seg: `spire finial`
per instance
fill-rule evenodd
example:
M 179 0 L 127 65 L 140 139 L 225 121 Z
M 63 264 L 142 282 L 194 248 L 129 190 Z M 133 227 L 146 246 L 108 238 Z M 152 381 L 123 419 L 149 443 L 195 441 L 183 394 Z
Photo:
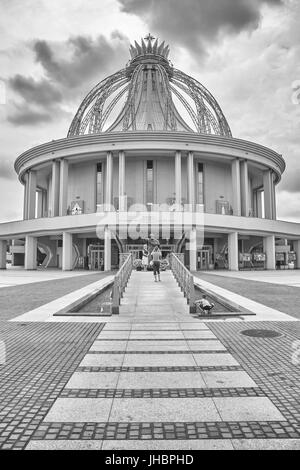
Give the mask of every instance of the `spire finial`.
M 150 45 L 155 38 L 156 37 L 154 37 L 149 33 L 144 39 L 147 41 L 148 41 L 148 45 L 150 41 Z

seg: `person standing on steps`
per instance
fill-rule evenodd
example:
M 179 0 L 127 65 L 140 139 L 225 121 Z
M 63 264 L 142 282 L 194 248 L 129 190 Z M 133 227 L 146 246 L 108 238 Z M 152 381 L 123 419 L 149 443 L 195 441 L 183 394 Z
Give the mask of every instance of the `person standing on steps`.
M 160 276 L 160 262 L 162 254 L 158 245 L 156 246 L 155 246 L 151 254 L 152 259 L 153 263 L 153 271 L 155 282 L 157 282 L 157 277 L 159 282 L 161 281 Z
M 143 247 L 142 258 L 142 265 L 144 269 L 145 272 L 147 268 L 149 263 L 149 252 L 147 248 L 147 247 L 146 243 Z

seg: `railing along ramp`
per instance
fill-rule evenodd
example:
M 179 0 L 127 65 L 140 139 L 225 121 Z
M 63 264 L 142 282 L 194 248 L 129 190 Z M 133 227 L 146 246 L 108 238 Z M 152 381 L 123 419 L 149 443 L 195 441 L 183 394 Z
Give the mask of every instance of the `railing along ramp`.
M 119 309 L 122 297 L 132 272 L 133 266 L 133 257 L 131 252 L 125 259 L 119 270 L 115 276 L 114 281 L 113 287 L 112 304 L 112 314 L 119 314 Z
M 195 296 L 195 292 L 193 276 L 189 270 L 185 267 L 181 260 L 177 257 L 175 253 L 171 253 L 170 258 L 170 263 L 171 269 L 175 278 L 185 297 L 186 297 L 189 308 L 190 313 L 196 313 Z

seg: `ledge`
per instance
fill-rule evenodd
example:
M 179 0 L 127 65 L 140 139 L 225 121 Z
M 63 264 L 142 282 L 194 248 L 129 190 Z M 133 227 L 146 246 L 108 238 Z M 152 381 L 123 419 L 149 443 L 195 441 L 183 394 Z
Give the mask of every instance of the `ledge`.
M 42 236 L 61 234 L 64 230 L 71 233 L 82 233 L 95 231 L 98 224 L 102 227 L 107 224 L 114 225 L 116 221 L 115 217 L 116 213 L 95 213 L 81 215 L 34 219 L 0 224 L 0 238 L 4 239 L 17 238 L 24 238 L 25 235 Z M 275 235 L 278 237 L 287 238 L 300 239 L 300 224 L 286 221 L 263 219 L 248 217 L 240 217 L 227 215 L 211 214 L 204 213 L 199 220 L 204 223 L 205 231 L 227 234 L 236 231 L 243 234 L 262 236 Z M 132 213 L 131 218 L 133 222 L 138 214 L 138 224 L 143 225 L 143 213 Z M 149 212 L 144 214 L 145 224 L 149 222 Z M 153 222 L 157 224 L 157 218 Z M 170 215 L 169 212 L 165 216 Z
M 270 149 L 259 144 L 244 140 L 229 137 L 183 132 L 129 131 L 131 132 L 115 132 L 77 136 L 51 141 L 32 148 L 21 154 L 15 161 L 15 169 L 21 181 L 24 172 L 34 166 L 58 158 L 69 158 L 83 156 L 95 156 L 108 151 L 153 150 L 192 151 L 198 154 L 204 153 L 212 156 L 217 155 L 218 157 L 246 159 L 263 164 L 275 171 L 278 182 L 285 168 L 285 162 L 281 155 Z

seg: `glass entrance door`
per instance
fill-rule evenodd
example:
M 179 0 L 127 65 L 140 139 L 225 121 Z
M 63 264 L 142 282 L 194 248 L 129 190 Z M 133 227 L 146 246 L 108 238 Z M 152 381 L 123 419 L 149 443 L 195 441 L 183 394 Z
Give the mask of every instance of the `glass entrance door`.
M 208 270 L 209 268 L 209 250 L 200 250 L 199 249 L 197 259 L 198 257 L 198 270 Z
M 90 253 L 90 269 L 93 270 L 103 270 L 104 260 L 104 250 L 91 250 Z

